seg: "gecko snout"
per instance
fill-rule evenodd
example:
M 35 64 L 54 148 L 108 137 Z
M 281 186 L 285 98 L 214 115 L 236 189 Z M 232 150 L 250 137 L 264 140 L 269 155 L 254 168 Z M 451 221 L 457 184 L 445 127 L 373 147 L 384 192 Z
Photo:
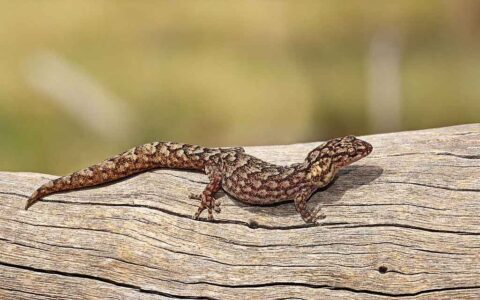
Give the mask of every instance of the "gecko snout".
M 363 141 L 364 142 L 366 155 L 370 154 L 373 150 L 373 146 L 370 143 Z

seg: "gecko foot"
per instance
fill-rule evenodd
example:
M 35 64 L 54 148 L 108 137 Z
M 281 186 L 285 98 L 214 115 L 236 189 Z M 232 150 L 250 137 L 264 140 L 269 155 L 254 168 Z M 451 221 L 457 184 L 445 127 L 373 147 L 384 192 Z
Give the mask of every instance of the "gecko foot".
M 220 204 L 221 206 L 221 200 L 216 199 L 212 199 L 211 202 L 213 202 L 212 209 L 217 213 L 221 213 L 221 209 Z M 193 199 L 202 201 L 202 194 L 193 194 L 193 193 L 189 195 L 190 200 L 191 199 Z M 196 214 L 194 215 L 194 219 L 199 219 L 197 218 L 199 217 L 195 218 Z M 208 208 L 208 206 L 202 209 L 202 211 L 206 208 Z M 199 216 L 201 213 L 200 211 L 200 213 Z
M 198 198 L 199 196 L 201 202 L 196 213 L 194 214 L 193 219 L 198 220 L 202 212 L 206 209 L 207 209 L 208 213 L 207 219 L 208 221 L 212 221 L 214 220 L 213 216 L 213 212 L 214 210 L 217 214 L 221 212 L 221 208 L 220 207 L 221 201 L 217 201 L 212 197 L 205 196 L 202 194 L 203 195 L 198 195 Z M 196 195 L 191 194 L 190 198 L 194 199 L 198 199 Z
M 318 226 L 319 224 L 320 226 L 320 220 L 325 219 L 326 217 L 326 215 L 321 211 L 321 207 L 319 207 L 319 208 L 312 212 L 312 213 L 308 219 L 307 223 L 308 222 Z

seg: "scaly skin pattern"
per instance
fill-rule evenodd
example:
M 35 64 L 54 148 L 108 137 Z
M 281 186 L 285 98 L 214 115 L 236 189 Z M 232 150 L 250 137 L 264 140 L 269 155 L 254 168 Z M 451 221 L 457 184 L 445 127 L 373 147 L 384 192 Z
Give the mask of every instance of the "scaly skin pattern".
M 348 136 L 341 138 L 335 138 L 312 150 L 303 162 L 286 166 L 280 166 L 269 163 L 247 154 L 243 148 L 207 148 L 193 145 L 169 142 L 158 142 L 142 145 L 106 160 L 100 163 L 51 181 L 38 188 L 28 200 L 25 209 L 44 197 L 56 193 L 94 186 L 113 181 L 138 173 L 153 169 L 164 168 L 194 170 L 204 172 L 208 177 L 210 182 L 201 194 L 197 195 L 191 194 L 190 198 L 200 200 L 200 205 L 193 218 L 198 219 L 204 210 L 208 210 L 208 220 L 213 220 L 213 211 L 220 212 L 219 201 L 215 201 L 215 194 L 221 189 L 242 202 L 253 205 L 266 205 L 289 200 L 293 200 L 295 207 L 305 222 L 318 224 L 318 220 L 324 217 L 319 211 L 314 212 L 307 208 L 307 201 L 315 191 L 331 182 L 340 169 L 368 155 L 373 149 L 370 144 L 353 136 Z

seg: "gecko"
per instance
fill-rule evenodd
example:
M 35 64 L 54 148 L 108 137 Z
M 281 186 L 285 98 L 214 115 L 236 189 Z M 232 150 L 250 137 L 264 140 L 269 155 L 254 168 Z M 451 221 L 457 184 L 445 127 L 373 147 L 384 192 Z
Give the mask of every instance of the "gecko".
M 50 181 L 38 188 L 27 201 L 26 210 L 40 199 L 49 195 L 103 184 L 121 179 L 131 175 L 158 168 L 183 169 L 204 172 L 210 180 L 201 194 L 190 194 L 189 198 L 201 201 L 193 217 L 197 221 L 204 210 L 208 211 L 207 220 L 213 221 L 213 212 L 220 213 L 220 201 L 214 195 L 221 189 L 238 200 L 250 205 L 268 205 L 292 200 L 296 210 L 306 223 L 319 224 L 318 220 L 325 217 L 319 210 L 315 212 L 307 207 L 307 201 L 316 190 L 329 184 L 342 168 L 370 154 L 373 147 L 367 142 L 350 135 L 332 139 L 310 151 L 303 162 L 283 166 L 270 163 L 248 154 L 241 147 L 225 148 L 210 148 L 187 144 L 171 142 L 157 142 L 140 145 L 104 161 L 73 173 Z

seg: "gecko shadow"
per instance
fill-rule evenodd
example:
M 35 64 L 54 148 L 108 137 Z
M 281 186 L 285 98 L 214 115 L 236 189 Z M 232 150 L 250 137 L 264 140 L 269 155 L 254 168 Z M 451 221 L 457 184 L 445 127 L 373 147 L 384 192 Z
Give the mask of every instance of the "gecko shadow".
M 348 190 L 355 189 L 368 184 L 381 176 L 383 172 L 383 168 L 377 166 L 367 165 L 353 165 L 341 170 L 331 183 L 324 187 L 317 190 L 308 201 L 308 207 L 315 210 L 323 205 L 331 204 L 340 201 Z M 232 198 L 235 206 L 242 209 L 247 210 L 251 213 L 259 215 L 266 215 L 264 214 L 274 215 L 279 217 L 299 214 L 295 209 L 292 201 L 287 201 L 268 205 L 256 206 L 252 206 L 245 204 L 234 198 Z

